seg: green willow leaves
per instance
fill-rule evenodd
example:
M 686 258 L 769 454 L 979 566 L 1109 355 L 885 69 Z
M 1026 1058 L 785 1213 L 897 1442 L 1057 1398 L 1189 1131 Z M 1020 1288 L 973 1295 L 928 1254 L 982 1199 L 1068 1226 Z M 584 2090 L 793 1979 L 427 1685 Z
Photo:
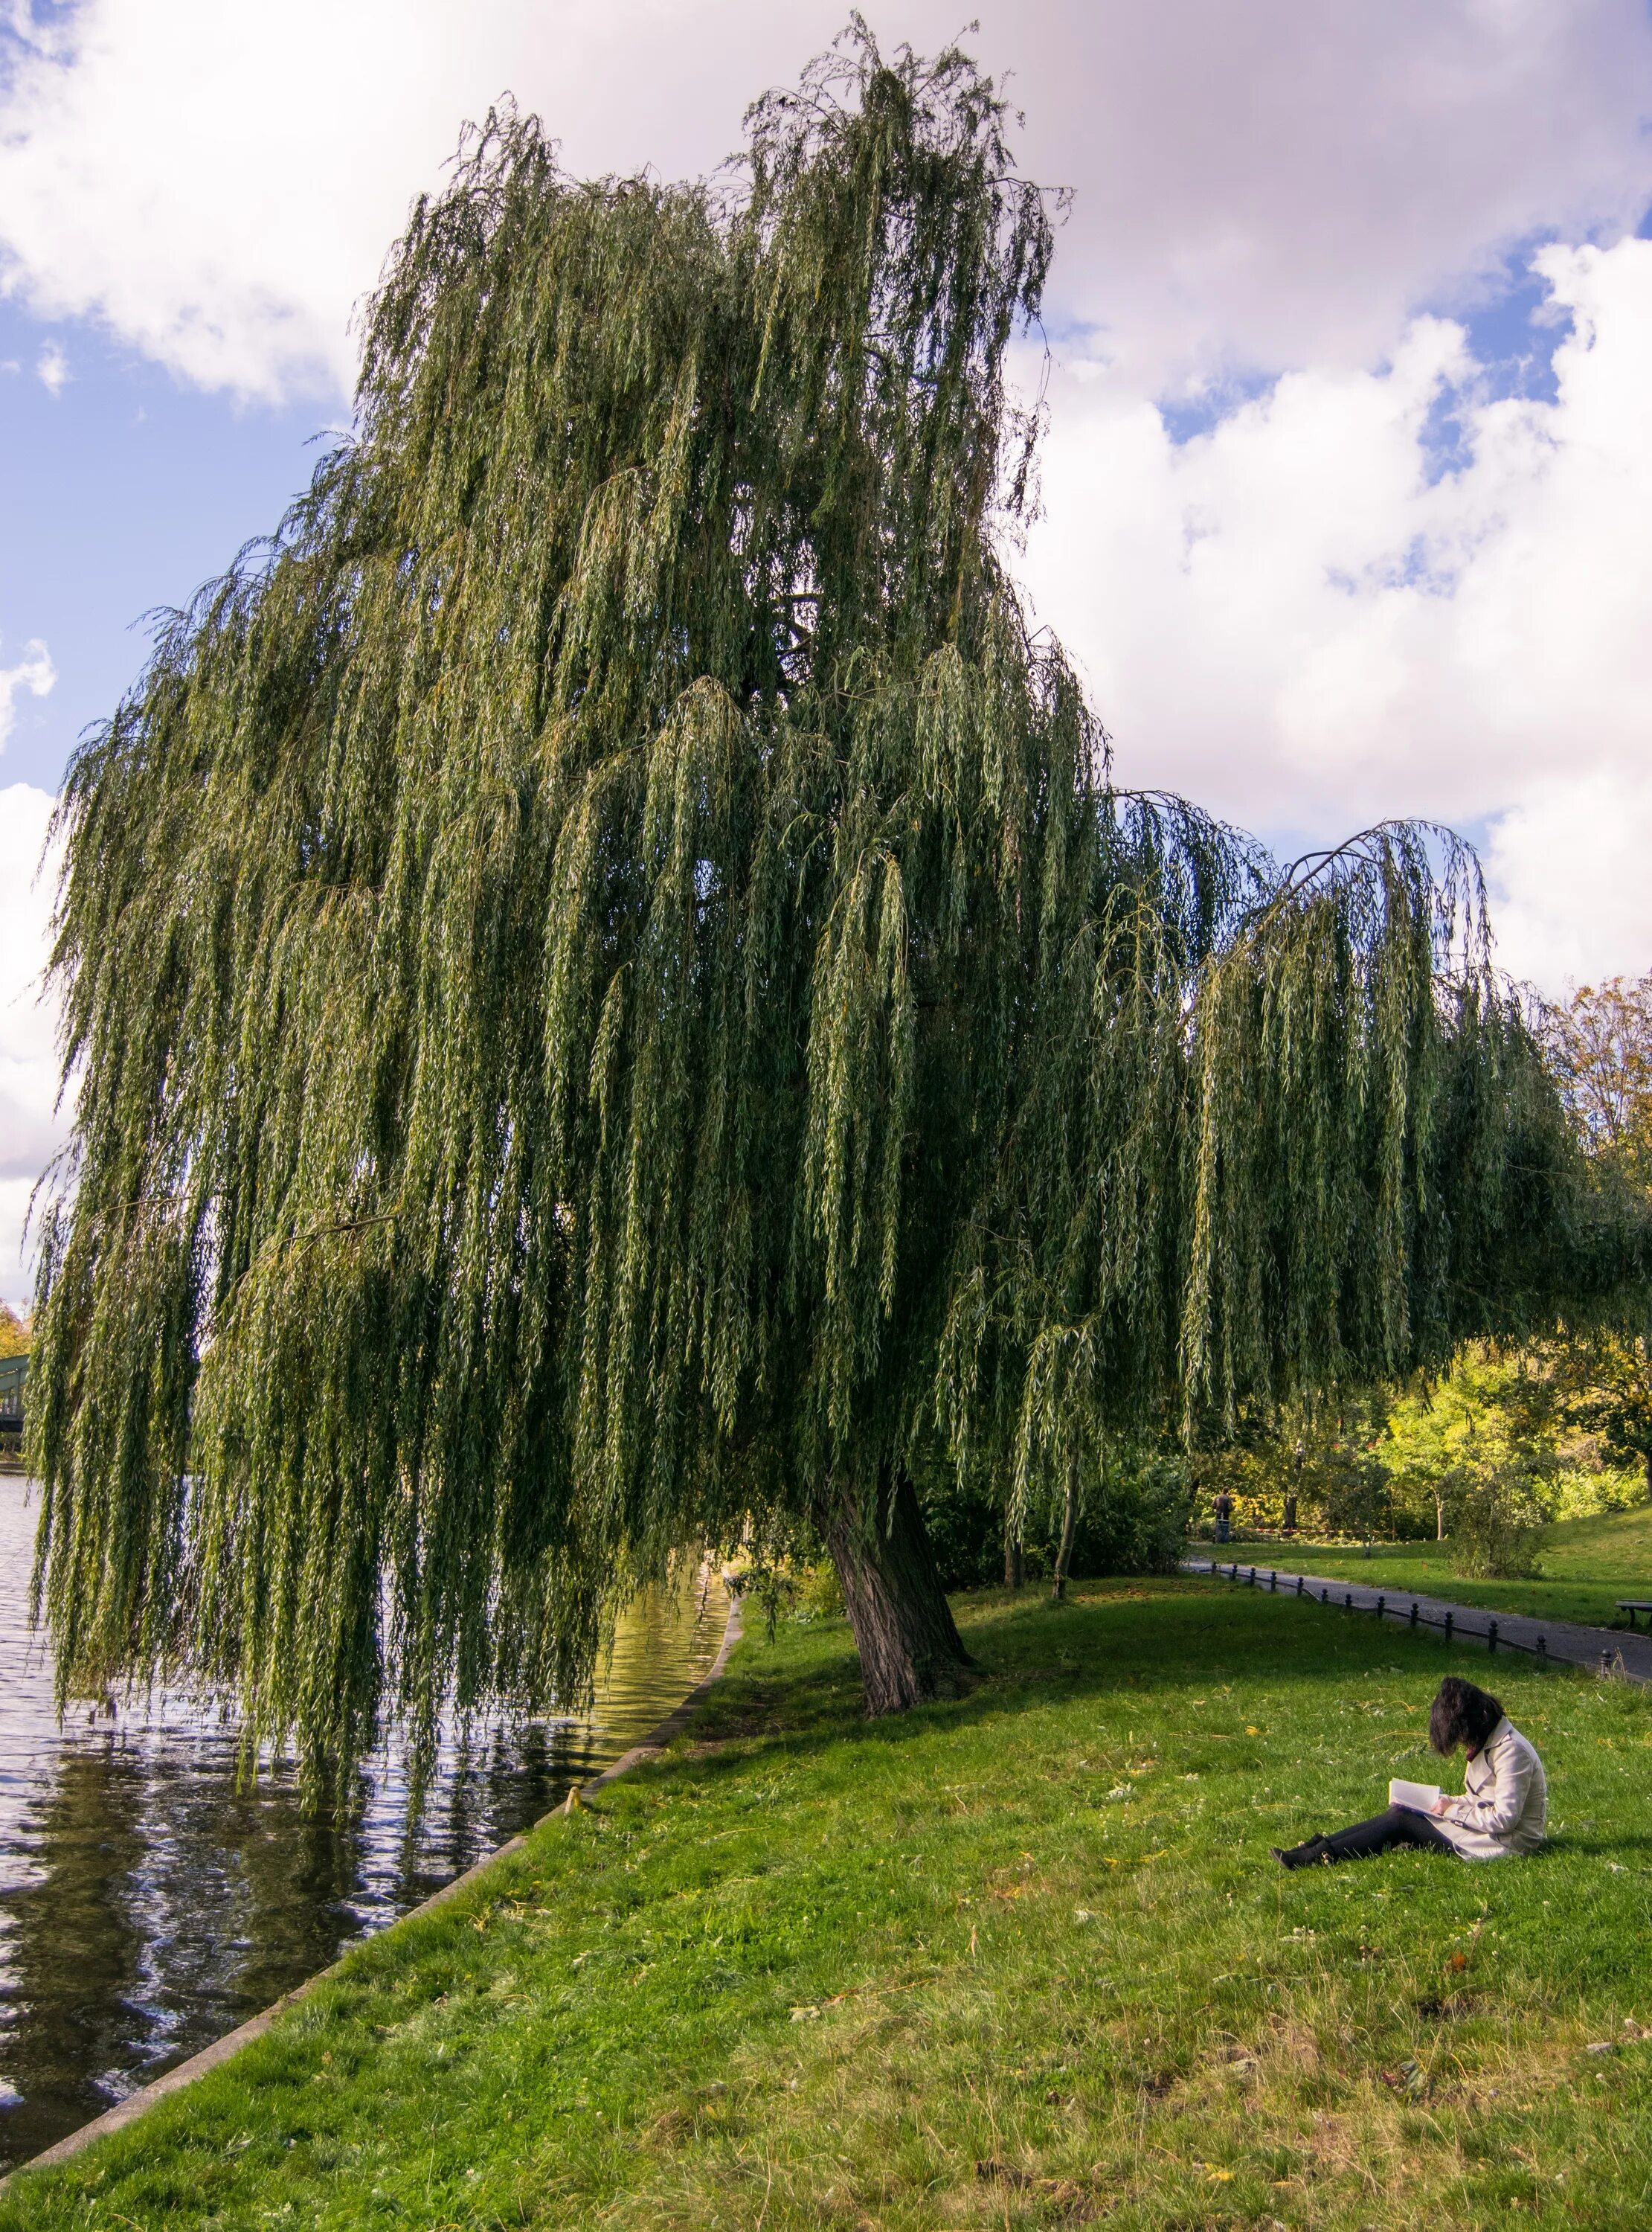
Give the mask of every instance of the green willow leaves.
M 679 1549 L 789 1512 L 816 1522 L 923 1444 L 1027 1496 L 1104 1431 L 1413 1360 L 1542 1293 L 1565 1157 L 1523 1026 L 1487 971 L 1472 866 L 1422 832 L 1387 828 L 1287 886 L 1252 845 L 1178 801 L 1116 793 L 1102 736 L 1057 645 L 1031 630 L 1000 547 L 1027 502 L 1034 427 L 1006 391 L 1006 353 L 1036 319 L 1053 239 L 1048 199 L 1015 175 L 1000 98 L 961 54 L 884 62 L 863 32 L 751 114 L 744 167 L 710 185 L 568 179 L 532 120 L 492 115 L 396 248 L 367 318 L 356 424 L 278 530 L 161 627 L 148 671 L 70 772 L 56 951 L 75 1131 L 44 1220 L 30 1445 L 44 1488 L 41 1581 L 65 1687 L 182 1673 L 238 1692 L 255 1735 L 295 1736 L 312 1768 L 366 1740 L 378 1716 L 577 1695 L 617 1600 Z

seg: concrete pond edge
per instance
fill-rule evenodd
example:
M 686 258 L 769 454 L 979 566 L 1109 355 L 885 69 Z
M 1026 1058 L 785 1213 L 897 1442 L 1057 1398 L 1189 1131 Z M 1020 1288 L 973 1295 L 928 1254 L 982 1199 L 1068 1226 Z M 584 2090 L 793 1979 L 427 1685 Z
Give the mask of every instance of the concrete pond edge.
M 334 1963 L 309 1977 L 247 2021 L 0 2178 L 0 2193 L 17 2177 L 62 2165 L 88 2146 L 136 2121 L 164 2099 L 185 2088 L 226 2062 L 267 2032 L 282 2015 L 337 1973 L 370 1939 L 360 1939 Z M 577 1810 L 584 1795 L 608 1785 L 644 1762 L 658 1756 L 681 1733 L 724 1672 L 730 1654 L 743 1633 L 741 1597 L 732 1593 L 729 1612 L 718 1651 L 709 1671 L 660 1723 L 616 1762 L 584 1783 L 573 1783 L 562 1804 L 475 1863 L 389 1925 L 392 1929 L 427 1914 L 459 1895 L 505 1857 L 522 1848 L 543 1824 L 556 1814 Z

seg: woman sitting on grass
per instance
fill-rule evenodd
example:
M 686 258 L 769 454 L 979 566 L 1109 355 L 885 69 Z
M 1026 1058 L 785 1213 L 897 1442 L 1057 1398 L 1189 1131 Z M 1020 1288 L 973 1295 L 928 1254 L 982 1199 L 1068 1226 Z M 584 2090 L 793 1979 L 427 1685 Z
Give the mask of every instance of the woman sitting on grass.
M 1428 1812 L 1395 1802 L 1377 1816 L 1329 1835 L 1317 1835 L 1291 1849 L 1273 1848 L 1273 1857 L 1289 1869 L 1375 1855 L 1403 1844 L 1453 1852 L 1467 1859 L 1491 1859 L 1531 1852 L 1542 1842 L 1546 1816 L 1546 1777 L 1532 1744 L 1508 1722 L 1500 1700 L 1467 1680 L 1451 1675 L 1441 1682 L 1429 1716 L 1429 1742 L 1435 1753 L 1448 1757 L 1460 1744 L 1467 1750 L 1466 1793 L 1459 1797 L 1439 1795 Z

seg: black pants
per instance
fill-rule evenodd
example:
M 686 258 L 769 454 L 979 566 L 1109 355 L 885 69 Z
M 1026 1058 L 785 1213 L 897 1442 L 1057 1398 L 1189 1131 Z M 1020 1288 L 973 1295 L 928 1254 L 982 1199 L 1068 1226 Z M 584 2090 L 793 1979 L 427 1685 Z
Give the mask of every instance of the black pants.
M 1454 1852 L 1454 1846 L 1434 1820 L 1423 1813 L 1391 1804 L 1383 1814 L 1325 1837 L 1313 1839 L 1295 1848 L 1291 1857 L 1303 1865 L 1371 1857 L 1404 1844 Z

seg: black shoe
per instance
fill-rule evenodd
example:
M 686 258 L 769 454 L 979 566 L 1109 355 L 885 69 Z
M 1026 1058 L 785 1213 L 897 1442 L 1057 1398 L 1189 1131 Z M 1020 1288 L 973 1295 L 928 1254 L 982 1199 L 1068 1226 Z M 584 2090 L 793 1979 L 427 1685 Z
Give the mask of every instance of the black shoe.
M 1328 1839 L 1320 1833 L 1293 1848 L 1270 1847 L 1272 1855 L 1280 1865 L 1289 1870 L 1299 1869 L 1314 1864 L 1325 1858 Z

